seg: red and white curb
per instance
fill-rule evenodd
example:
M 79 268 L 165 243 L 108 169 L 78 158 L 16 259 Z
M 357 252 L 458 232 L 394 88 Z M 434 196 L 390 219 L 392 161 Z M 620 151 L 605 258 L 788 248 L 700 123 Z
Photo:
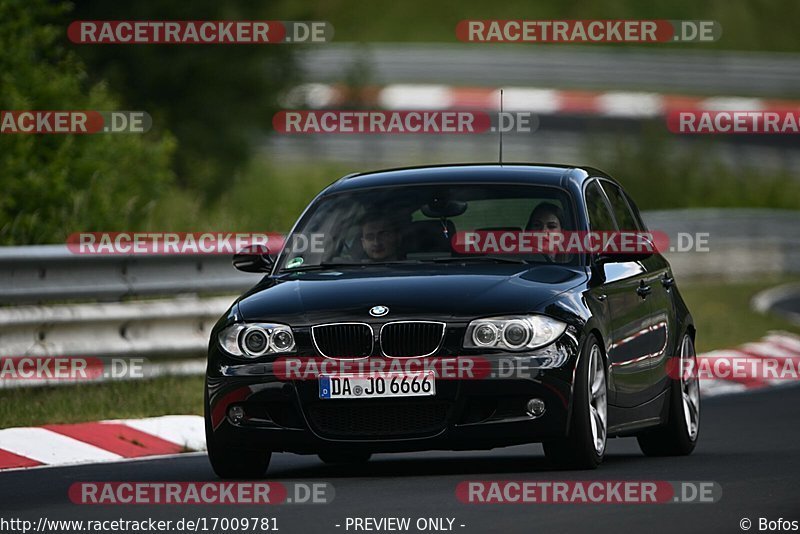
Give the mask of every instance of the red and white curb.
M 172 455 L 184 452 L 205 450 L 204 417 L 193 415 L 170 415 L 140 419 L 127 419 L 71 424 L 46 425 L 41 427 L 11 428 L 0 430 L 0 470 L 37 467 L 110 462 L 154 456 Z M 784 332 L 771 332 L 757 342 L 747 343 L 733 349 L 713 351 L 697 355 L 699 360 L 721 358 L 767 358 L 779 360 L 791 359 L 800 365 L 800 336 Z M 701 395 L 706 398 L 720 395 L 740 393 L 790 383 L 783 379 L 766 379 L 754 376 L 737 376 L 734 380 L 708 379 L 700 381 Z
M 710 363 L 719 358 L 728 361 L 739 359 L 769 360 L 776 365 L 782 367 L 784 363 L 791 364 L 792 369 L 800 368 L 800 336 L 791 333 L 779 331 L 771 331 L 758 342 L 746 343 L 732 349 L 717 350 L 697 355 L 699 368 L 703 368 L 704 359 Z M 726 379 L 718 378 L 700 380 L 701 396 L 708 397 L 725 394 L 738 393 L 770 387 L 792 384 L 797 382 L 787 378 L 771 378 L 750 374 L 738 375 Z
M 205 449 L 204 421 L 200 415 L 170 415 L 140 419 L 113 420 L 72 424 L 47 425 L 40 427 L 8 428 L 0 430 L 0 470 L 46 466 L 59 466 L 75 464 L 111 462 L 153 456 L 169 455 Z
M 800 110 L 800 100 L 784 100 L 729 96 L 702 97 L 689 95 L 664 94 L 649 92 L 568 90 L 533 87 L 504 87 L 504 112 L 528 111 L 544 115 L 570 114 L 625 118 L 648 118 L 666 116 L 672 111 L 772 111 L 783 112 Z M 462 109 L 499 110 L 499 89 L 480 87 L 458 87 L 430 84 L 391 84 L 380 87 L 364 88 L 360 97 L 364 106 L 376 106 L 388 110 L 421 110 Z M 314 109 L 334 108 L 348 104 L 348 99 L 352 98 L 353 91 L 344 86 L 314 83 L 299 85 L 286 96 L 284 107 L 308 107 Z

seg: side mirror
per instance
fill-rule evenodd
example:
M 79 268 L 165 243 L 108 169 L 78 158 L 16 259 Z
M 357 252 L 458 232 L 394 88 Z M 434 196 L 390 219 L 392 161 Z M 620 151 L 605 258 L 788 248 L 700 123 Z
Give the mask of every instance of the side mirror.
M 270 272 L 274 266 L 275 258 L 269 254 L 269 249 L 264 246 L 251 246 L 239 250 L 233 257 L 232 261 L 233 267 L 240 271 L 252 273 L 261 273 Z

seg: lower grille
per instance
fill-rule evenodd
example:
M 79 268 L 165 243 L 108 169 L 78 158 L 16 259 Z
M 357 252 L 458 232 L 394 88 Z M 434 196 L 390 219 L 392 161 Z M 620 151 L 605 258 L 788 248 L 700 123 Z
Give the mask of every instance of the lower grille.
M 332 438 L 367 438 L 419 437 L 438 433 L 445 427 L 447 415 L 447 403 L 439 401 L 415 402 L 399 402 L 363 401 L 358 400 L 339 402 L 335 401 L 316 403 L 308 408 L 307 413 L 311 424 L 320 435 Z
M 392 357 L 418 357 L 433 354 L 438 348 L 443 338 L 445 323 L 422 321 L 403 321 L 384 324 L 380 334 L 381 348 L 385 355 Z
M 360 358 L 369 356 L 373 349 L 373 330 L 367 323 L 338 323 L 333 324 L 320 325 L 312 327 L 312 337 L 317 350 L 324 356 L 332 358 Z

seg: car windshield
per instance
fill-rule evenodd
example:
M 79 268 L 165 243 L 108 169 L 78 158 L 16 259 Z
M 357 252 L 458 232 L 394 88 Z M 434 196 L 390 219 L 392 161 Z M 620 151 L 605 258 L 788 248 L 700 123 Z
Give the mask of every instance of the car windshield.
M 301 271 L 350 266 L 450 262 L 516 262 L 569 263 L 575 261 L 574 255 L 536 253 L 529 250 L 499 251 L 491 247 L 463 247 L 463 238 L 471 232 L 497 233 L 529 231 L 555 231 L 575 229 L 573 204 L 568 193 L 560 188 L 547 186 L 492 184 L 449 184 L 445 185 L 410 185 L 374 188 L 338 193 L 324 197 L 312 205 L 287 240 L 279 260 L 278 271 Z

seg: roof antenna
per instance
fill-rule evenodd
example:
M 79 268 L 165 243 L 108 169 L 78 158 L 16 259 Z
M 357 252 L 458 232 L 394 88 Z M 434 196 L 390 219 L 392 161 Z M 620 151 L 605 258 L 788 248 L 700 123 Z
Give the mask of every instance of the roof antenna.
M 499 163 L 502 167 L 503 161 L 503 132 L 502 125 L 503 103 L 503 89 L 500 89 L 500 114 L 498 117 L 499 143 Z

